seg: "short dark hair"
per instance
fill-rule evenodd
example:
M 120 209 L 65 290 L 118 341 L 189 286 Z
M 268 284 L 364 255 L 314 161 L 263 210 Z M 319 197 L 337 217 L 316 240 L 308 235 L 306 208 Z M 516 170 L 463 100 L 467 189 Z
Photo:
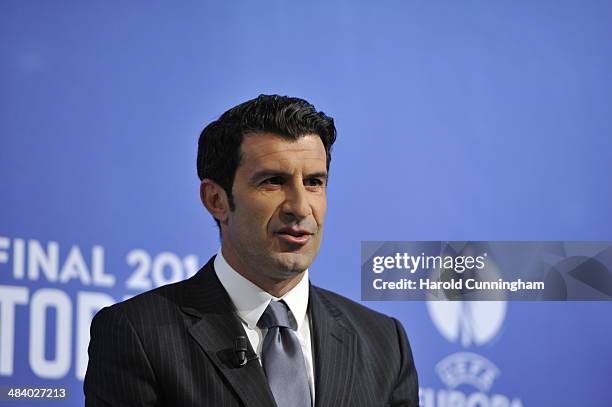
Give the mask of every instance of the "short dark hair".
M 274 95 L 259 95 L 258 97 L 238 105 L 225 112 L 216 120 L 206 126 L 200 135 L 198 145 L 197 170 L 200 180 L 207 178 L 212 180 L 222 187 L 227 194 L 231 210 L 234 209 L 232 190 L 235 174 L 241 160 L 240 146 L 245 135 L 254 135 L 264 133 L 272 133 L 287 139 L 294 140 L 309 134 L 314 134 L 320 137 L 326 152 L 326 161 L 328 172 L 331 159 L 331 149 L 336 137 L 336 130 L 333 119 L 322 112 L 316 110 L 314 106 L 306 100 L 293 97 Z

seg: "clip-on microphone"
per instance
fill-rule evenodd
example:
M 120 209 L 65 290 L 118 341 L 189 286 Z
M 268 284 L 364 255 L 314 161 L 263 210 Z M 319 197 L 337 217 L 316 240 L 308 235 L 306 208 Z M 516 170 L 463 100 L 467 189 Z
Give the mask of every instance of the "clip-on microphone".
M 248 346 L 248 342 L 246 336 L 239 336 L 234 339 L 233 347 L 234 359 L 234 367 L 243 367 L 249 362 L 247 361 L 258 359 L 258 355 L 251 358 L 247 357 Z

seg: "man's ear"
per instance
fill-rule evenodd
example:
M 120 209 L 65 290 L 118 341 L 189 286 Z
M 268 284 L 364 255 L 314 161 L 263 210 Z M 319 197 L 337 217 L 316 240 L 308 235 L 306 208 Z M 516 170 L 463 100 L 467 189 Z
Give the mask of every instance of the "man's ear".
M 227 219 L 230 209 L 227 195 L 224 189 L 214 181 L 206 178 L 201 181 L 200 190 L 200 197 L 203 204 L 212 216 L 220 222 L 223 223 Z

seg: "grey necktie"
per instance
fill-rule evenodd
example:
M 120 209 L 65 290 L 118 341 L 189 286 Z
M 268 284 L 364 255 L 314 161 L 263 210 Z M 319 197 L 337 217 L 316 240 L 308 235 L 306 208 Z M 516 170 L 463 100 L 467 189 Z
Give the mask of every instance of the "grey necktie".
M 311 407 L 311 397 L 307 373 L 304 359 L 299 341 L 295 331 L 296 325 L 294 321 L 290 321 L 287 305 L 282 301 L 271 301 L 258 322 L 258 327 L 268 330 L 263 342 L 262 353 L 262 363 L 271 389 L 278 407 Z

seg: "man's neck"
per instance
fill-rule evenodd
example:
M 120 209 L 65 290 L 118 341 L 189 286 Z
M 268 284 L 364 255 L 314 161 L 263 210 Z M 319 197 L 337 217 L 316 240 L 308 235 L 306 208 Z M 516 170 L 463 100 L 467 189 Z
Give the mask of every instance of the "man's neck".
M 277 298 L 280 298 L 299 284 L 306 272 L 303 271 L 285 279 L 274 279 L 269 277 L 247 265 L 237 256 L 234 255 L 233 251 L 222 247 L 222 253 L 225 260 L 230 267 L 245 278 L 271 295 Z

